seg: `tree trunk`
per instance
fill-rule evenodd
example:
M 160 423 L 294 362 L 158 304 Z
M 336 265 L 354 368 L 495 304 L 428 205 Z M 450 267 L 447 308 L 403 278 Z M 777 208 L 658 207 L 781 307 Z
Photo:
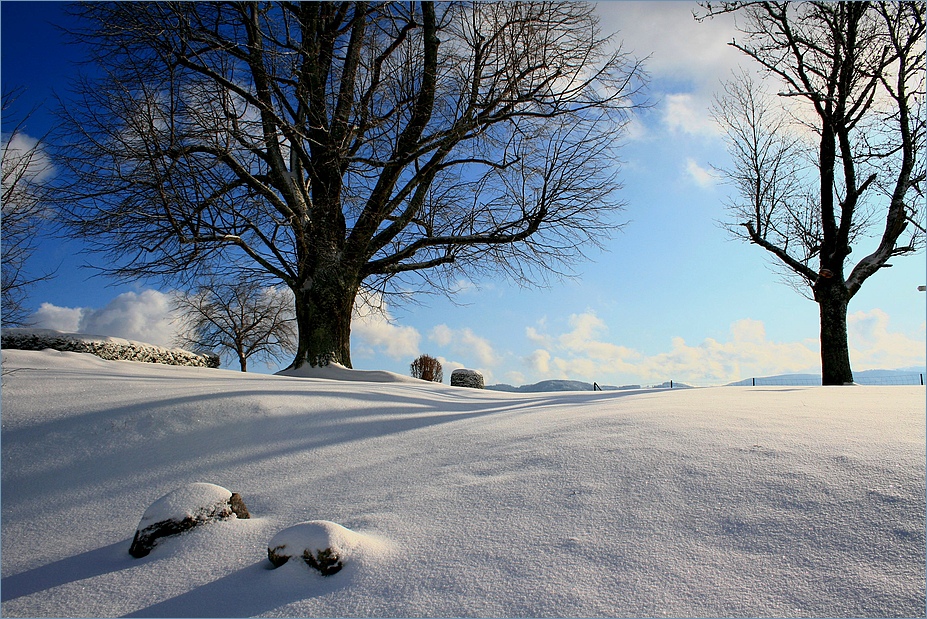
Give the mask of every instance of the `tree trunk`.
M 247 357 L 243 355 L 243 353 L 239 351 L 238 354 L 241 372 L 247 372 Z
M 338 269 L 329 269 L 332 276 L 311 278 L 308 285 L 294 291 L 296 305 L 295 309 L 298 332 L 298 344 L 296 357 L 288 369 L 298 368 L 307 363 L 313 367 L 325 366 L 333 362 L 351 368 L 350 341 L 351 321 L 355 299 L 359 288 L 356 278 L 348 277 Z
M 844 385 L 854 382 L 850 362 L 847 332 L 847 314 L 850 295 L 843 283 L 838 280 L 815 286 L 815 299 L 819 305 L 820 313 L 820 333 L 822 368 L 822 385 Z

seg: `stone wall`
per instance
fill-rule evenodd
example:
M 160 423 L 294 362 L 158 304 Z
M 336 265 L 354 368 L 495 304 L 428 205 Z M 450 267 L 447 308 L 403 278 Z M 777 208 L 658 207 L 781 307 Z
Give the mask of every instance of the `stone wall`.
M 219 367 L 220 361 L 218 355 L 200 355 L 179 348 L 169 349 L 118 338 L 66 333 L 50 330 L 28 329 L 3 329 L 0 338 L 0 348 L 38 351 L 48 349 L 68 352 L 89 353 L 107 360 L 123 360 L 184 366 L 215 368 Z

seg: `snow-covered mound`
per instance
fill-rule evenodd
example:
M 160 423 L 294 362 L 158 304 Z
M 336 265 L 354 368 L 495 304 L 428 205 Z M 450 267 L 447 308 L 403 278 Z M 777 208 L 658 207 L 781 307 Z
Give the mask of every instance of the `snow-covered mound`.
M 332 362 L 325 366 L 315 367 L 304 365 L 297 369 L 288 369 L 277 372 L 276 375 L 281 376 L 303 378 L 312 378 L 345 381 L 385 383 L 398 383 L 427 384 L 427 381 L 386 371 L 359 370 L 348 368 L 340 364 Z
M 227 504 L 232 494 L 229 490 L 217 485 L 209 483 L 196 482 L 177 489 L 165 495 L 153 503 L 145 512 L 139 524 L 138 529 L 142 529 L 155 523 L 168 520 L 197 519 L 212 515 L 219 507 Z
M 421 381 L 388 383 L 304 379 L 157 365 L 107 362 L 84 354 L 5 350 L 2 401 L 2 616 L 116 616 L 201 617 L 286 616 L 813 616 L 840 617 L 923 616 L 925 605 L 925 392 L 923 387 L 763 387 L 517 394 L 450 388 Z M 127 554 L 142 506 L 178 487 L 203 479 L 234 490 L 246 498 L 252 518 L 215 522 L 163 541 L 144 559 Z M 272 570 L 267 545 L 282 530 L 312 520 L 327 521 L 390 543 L 390 552 L 371 552 L 326 578 L 296 560 Z
M 201 355 L 177 348 L 169 349 L 135 341 L 115 337 L 63 332 L 47 329 L 9 328 L 2 330 L 0 337 L 0 348 L 36 351 L 49 349 L 64 352 L 89 353 L 106 360 L 123 360 L 172 365 L 217 368 L 221 364 L 217 355 Z
M 344 565 L 371 555 L 381 555 L 388 552 L 388 544 L 384 541 L 346 528 L 330 521 L 318 520 L 296 524 L 277 533 L 268 543 L 268 558 L 276 566 L 282 565 L 290 559 L 302 560 L 325 575 L 333 575 L 341 570 Z

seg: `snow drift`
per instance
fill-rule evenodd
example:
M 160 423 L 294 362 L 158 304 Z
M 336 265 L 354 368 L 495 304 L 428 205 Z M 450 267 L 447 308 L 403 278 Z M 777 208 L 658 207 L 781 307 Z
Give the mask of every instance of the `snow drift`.
M 107 361 L 77 353 L 4 351 L 2 406 L 2 615 L 10 616 L 911 616 L 925 613 L 925 393 L 922 387 L 711 388 L 690 390 L 515 394 L 456 388 L 429 383 L 247 375 L 229 371 Z M 213 522 L 163 542 L 146 558 L 133 559 L 127 551 L 146 506 L 173 489 L 201 480 L 241 491 L 253 518 Z M 338 573 L 326 577 L 297 560 L 272 570 L 266 552 L 275 535 L 298 523 L 330 521 L 384 546 L 356 553 Z

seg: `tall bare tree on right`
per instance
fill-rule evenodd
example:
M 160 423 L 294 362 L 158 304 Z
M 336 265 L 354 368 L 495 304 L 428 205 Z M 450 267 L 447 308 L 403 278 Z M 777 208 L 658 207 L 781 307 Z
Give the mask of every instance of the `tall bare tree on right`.
M 806 2 L 704 3 L 705 12 L 700 18 L 734 12 L 742 35 L 730 44 L 757 62 L 780 89 L 776 97 L 766 96 L 746 74 L 727 85 L 725 94 L 717 99 L 714 115 L 725 131 L 733 163 L 721 171 L 738 193 L 731 205 L 729 227 L 738 236 L 767 250 L 819 305 L 823 385 L 839 385 L 853 382 L 847 336 L 847 305 L 867 279 L 890 264 L 891 258 L 920 251 L 924 244 L 925 48 L 925 4 L 921 2 Z M 863 254 L 854 265 L 850 253 Z

